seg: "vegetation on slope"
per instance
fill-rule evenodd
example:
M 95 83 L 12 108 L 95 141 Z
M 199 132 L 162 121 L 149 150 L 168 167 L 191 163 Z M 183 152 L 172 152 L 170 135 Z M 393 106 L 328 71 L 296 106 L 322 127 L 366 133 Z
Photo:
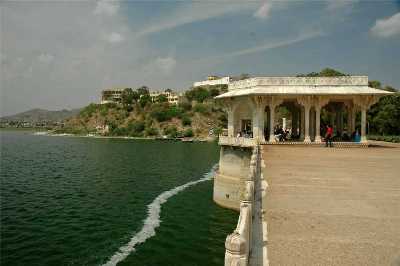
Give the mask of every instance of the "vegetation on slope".
M 149 89 L 146 87 L 142 87 L 136 90 L 128 89 L 125 90 L 122 97 L 122 104 L 91 104 L 81 110 L 78 116 L 68 120 L 63 128 L 56 129 L 56 132 L 79 134 L 95 133 L 101 131 L 99 128 L 108 127 L 108 132 L 103 132 L 104 135 L 115 136 L 149 137 L 166 136 L 174 138 L 177 137 L 196 137 L 205 138 L 211 135 L 216 135 L 221 132 L 221 128 L 226 127 L 226 116 L 219 105 L 214 101 L 214 97 L 227 90 L 227 85 L 221 85 L 217 86 L 209 86 L 192 88 L 186 92 L 179 105 L 169 104 L 164 96 L 158 97 L 157 101 L 153 103 L 149 95 Z

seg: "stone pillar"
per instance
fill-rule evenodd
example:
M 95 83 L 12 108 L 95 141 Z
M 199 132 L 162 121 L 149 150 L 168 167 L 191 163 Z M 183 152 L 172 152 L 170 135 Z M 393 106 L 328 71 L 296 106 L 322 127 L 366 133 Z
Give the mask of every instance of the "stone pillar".
M 343 134 L 343 116 L 342 107 L 339 107 L 339 110 L 336 111 L 336 120 L 337 132 L 341 134 Z
M 366 113 L 367 109 L 364 105 L 361 109 L 361 142 L 365 143 L 367 142 L 366 131 Z
M 298 118 L 299 120 L 298 112 L 297 108 L 293 107 L 292 112 L 292 134 L 297 135 L 298 131 L 297 132 L 298 128 Z
M 263 132 L 264 125 L 263 110 L 262 106 L 257 106 L 255 110 L 253 112 L 252 124 L 253 130 L 253 138 L 257 139 L 260 141 L 264 141 L 264 130 Z
M 320 132 L 320 118 L 321 108 L 318 104 L 316 107 L 315 105 L 315 110 L 316 114 L 315 119 L 315 141 L 316 143 L 320 143 L 322 142 Z
M 347 109 L 347 132 L 350 136 L 352 132 L 351 127 L 352 118 L 351 117 L 352 113 L 351 109 L 353 108 L 349 107 Z
M 300 107 L 300 138 L 301 140 L 304 139 L 304 127 L 305 129 L 304 125 L 305 117 L 304 108 L 302 107 Z
M 228 136 L 230 137 L 234 137 L 234 111 L 232 110 L 228 110 Z
M 310 138 L 313 139 L 313 138 L 315 139 L 315 111 L 313 108 L 310 108 L 310 119 L 309 117 L 310 121 Z
M 305 105 L 304 106 L 304 118 L 305 116 L 304 123 L 304 142 L 306 143 L 310 143 L 311 141 L 309 132 L 310 126 L 310 106 L 311 105 L 307 104 Z
M 352 134 L 355 130 L 356 124 L 356 108 L 353 106 L 351 109 L 351 132 Z
M 270 131 L 269 142 L 275 142 L 274 127 L 275 111 L 276 105 L 274 104 L 270 104 L 269 109 L 270 107 Z

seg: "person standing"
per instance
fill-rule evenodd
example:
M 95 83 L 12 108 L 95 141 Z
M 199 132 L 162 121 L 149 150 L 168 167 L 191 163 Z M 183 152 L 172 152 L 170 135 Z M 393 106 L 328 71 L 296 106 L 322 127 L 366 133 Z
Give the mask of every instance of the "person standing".
M 326 144 L 326 146 L 327 148 L 329 143 L 329 147 L 333 147 L 332 141 L 333 135 L 333 129 L 331 125 L 327 125 L 325 138 Z

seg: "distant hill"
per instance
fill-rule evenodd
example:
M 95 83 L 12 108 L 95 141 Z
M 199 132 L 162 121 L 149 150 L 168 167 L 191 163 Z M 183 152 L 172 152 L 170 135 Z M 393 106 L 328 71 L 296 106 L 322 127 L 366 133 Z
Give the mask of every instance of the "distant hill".
M 34 109 L 19 113 L 14 115 L 1 117 L 0 120 L 2 122 L 7 121 L 30 122 L 50 121 L 54 122 L 61 121 L 79 114 L 79 113 L 81 109 L 77 109 L 67 110 L 65 109 L 57 111 L 51 111 L 43 109 L 35 108 L 37 109 Z

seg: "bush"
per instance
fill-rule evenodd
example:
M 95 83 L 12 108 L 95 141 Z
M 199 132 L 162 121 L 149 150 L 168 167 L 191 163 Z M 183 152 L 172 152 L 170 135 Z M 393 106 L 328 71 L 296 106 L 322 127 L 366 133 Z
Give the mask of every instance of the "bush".
M 182 119 L 182 125 L 185 126 L 190 126 L 192 122 L 192 121 L 188 116 L 184 116 Z
M 145 127 L 145 123 L 142 121 L 134 121 L 133 123 L 128 125 L 128 131 L 132 132 L 133 133 L 140 133 L 144 131 Z
M 194 135 L 193 131 L 190 127 L 189 129 L 185 130 L 183 134 L 184 137 L 193 137 Z
M 177 126 L 169 126 L 164 129 L 164 134 L 171 138 L 176 138 L 178 135 L 178 131 L 176 127 Z
M 201 103 L 199 103 L 195 105 L 193 109 L 194 111 L 200 113 L 205 114 L 209 111 L 207 111 L 207 106 Z
M 206 99 L 209 98 L 211 98 L 211 94 L 210 93 L 206 88 L 202 87 L 195 87 L 185 93 L 186 98 L 190 101 L 194 101 L 193 100 L 201 103 L 202 102 Z
M 153 127 L 148 127 L 150 128 L 146 128 L 145 133 L 146 136 L 156 136 L 158 135 L 158 131 L 157 129 Z
M 190 111 L 192 108 L 192 106 L 190 102 L 184 101 L 182 102 L 180 102 L 178 106 L 184 110 L 185 111 Z
M 95 104 L 91 103 L 80 111 L 80 116 L 87 117 L 91 117 L 93 113 L 95 113 L 98 109 L 99 105 L 97 104 Z

